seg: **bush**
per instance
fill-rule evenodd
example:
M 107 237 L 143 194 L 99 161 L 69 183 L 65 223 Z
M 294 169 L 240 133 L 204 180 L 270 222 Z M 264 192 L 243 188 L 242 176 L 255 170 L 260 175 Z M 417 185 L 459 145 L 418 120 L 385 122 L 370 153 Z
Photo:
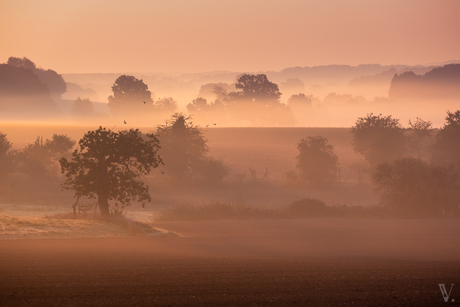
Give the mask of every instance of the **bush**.
M 296 158 L 298 161 L 297 167 L 300 173 L 300 178 L 313 184 L 321 186 L 329 184 L 336 180 L 337 174 L 338 158 L 334 151 L 333 145 L 328 144 L 328 138 L 321 136 L 314 136 L 301 139 L 297 145 L 297 149 L 299 150 L 299 154 Z
M 197 172 L 201 174 L 202 178 L 207 182 L 212 183 L 221 183 L 224 178 L 228 175 L 229 171 L 229 167 L 221 160 L 215 159 L 208 157 L 202 160 L 197 168 Z
M 315 217 L 326 216 L 328 212 L 328 208 L 323 201 L 316 199 L 306 198 L 302 199 L 294 202 L 286 206 L 285 210 L 287 214 L 296 217 Z
M 268 217 L 265 210 L 250 207 L 241 203 L 222 202 L 218 201 L 213 201 L 209 203 L 197 206 L 189 205 L 179 205 L 159 213 L 153 220 L 160 222 L 171 221 L 191 221 L 214 220 L 229 220 L 233 219 L 262 218 Z
M 410 215 L 429 216 L 438 216 L 444 214 L 458 214 L 458 202 L 460 191 L 460 173 L 458 167 L 448 167 L 437 165 L 429 164 L 419 159 L 411 158 L 403 158 L 397 160 L 390 164 L 386 163 L 379 165 L 373 175 L 373 179 L 384 206 L 395 209 Z

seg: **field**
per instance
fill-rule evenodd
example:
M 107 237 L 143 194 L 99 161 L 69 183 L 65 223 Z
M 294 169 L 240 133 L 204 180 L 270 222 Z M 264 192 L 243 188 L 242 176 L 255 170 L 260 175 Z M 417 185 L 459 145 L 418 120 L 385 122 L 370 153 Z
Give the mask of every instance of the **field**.
M 459 300 L 460 265 L 459 256 L 460 225 L 457 220 L 420 220 L 308 219 L 284 221 L 240 221 L 185 223 L 163 223 L 154 225 L 182 234 L 177 236 L 84 239 L 26 240 L 0 240 L 0 306 L 272 306 L 452 306 Z M 449 303 L 445 303 L 438 284 L 445 284 L 448 290 L 455 284 L 449 298 Z
M 17 197 L 0 205 L 0 306 L 6 306 L 241 306 L 442 306 L 455 304 L 460 298 L 457 286 L 460 282 L 460 225 L 455 218 L 433 219 L 331 217 L 309 218 L 232 219 L 219 221 L 182 221 L 160 222 L 153 220 L 158 212 L 181 205 L 196 206 L 214 201 L 264 209 L 276 209 L 303 198 L 318 198 L 330 206 L 351 206 L 374 207 L 379 203 L 369 182 L 359 185 L 350 165 L 361 158 L 352 151 L 349 128 L 213 128 L 204 130 L 212 156 L 223 160 L 230 168 L 230 173 L 221 185 L 200 182 L 178 183 L 156 172 L 145 179 L 150 185 L 152 202 L 144 208 L 135 205 L 127 209 L 126 219 L 109 222 L 90 215 L 75 219 L 71 213 L 72 193 L 60 192 L 59 181 L 51 182 L 46 192 L 36 194 L 32 181 L 27 190 L 9 191 Z M 320 189 L 287 180 L 286 172 L 295 169 L 297 151 L 296 144 L 301 138 L 315 135 L 327 136 L 339 158 L 341 173 L 340 182 L 329 188 Z M 91 127 L 2 125 L 1 129 L 18 149 L 33 141 L 39 135 L 49 139 L 53 133 L 66 134 L 78 140 Z M 447 289 L 454 283 L 448 304 L 444 300 L 438 284 L 445 284 Z M 256 170 L 256 177 L 252 178 L 248 168 Z

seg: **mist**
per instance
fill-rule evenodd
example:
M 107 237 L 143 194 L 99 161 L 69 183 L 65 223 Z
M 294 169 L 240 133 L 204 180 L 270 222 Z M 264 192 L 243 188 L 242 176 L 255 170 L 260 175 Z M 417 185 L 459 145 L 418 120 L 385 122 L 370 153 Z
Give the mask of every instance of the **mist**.
M 101 1 L 90 7 L 85 3 L 42 5 L 18 3 L 0 4 L 6 13 L 1 36 L 6 43 L 0 52 L 0 195 L 0 306 L 52 305 L 229 306 L 444 305 L 459 299 L 460 175 L 460 62 L 457 55 L 458 4 L 448 0 L 442 7 L 423 2 L 399 4 L 387 3 L 256 3 L 237 4 L 185 2 L 126 5 Z

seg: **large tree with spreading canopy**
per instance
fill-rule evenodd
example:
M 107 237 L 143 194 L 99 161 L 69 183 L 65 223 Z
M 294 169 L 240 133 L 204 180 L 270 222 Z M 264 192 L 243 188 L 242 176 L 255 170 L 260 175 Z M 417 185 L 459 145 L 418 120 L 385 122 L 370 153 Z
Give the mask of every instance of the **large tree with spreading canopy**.
M 79 142 L 79 147 L 74 151 L 70 160 L 64 158 L 60 159 L 61 168 L 66 178 L 62 189 L 74 190 L 77 198 L 84 196 L 91 198 L 96 198 L 102 215 L 106 216 L 110 215 L 109 207 L 111 202 L 119 210 L 138 200 L 143 206 L 146 201 L 151 201 L 148 188 L 140 176 L 147 174 L 162 163 L 161 158 L 156 154 L 160 147 L 158 139 L 152 134 L 143 135 L 138 129 L 133 129 L 116 132 L 99 126 L 99 129 L 87 132 Z

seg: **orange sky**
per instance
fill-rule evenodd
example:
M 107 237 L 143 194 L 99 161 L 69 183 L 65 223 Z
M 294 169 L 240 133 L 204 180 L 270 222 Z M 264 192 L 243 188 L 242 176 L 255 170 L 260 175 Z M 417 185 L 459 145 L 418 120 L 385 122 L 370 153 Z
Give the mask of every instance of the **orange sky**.
M 295 66 L 310 66 L 330 64 L 345 64 L 356 65 L 364 63 L 397 64 L 425 64 L 450 60 L 460 60 L 460 0 L 231 0 L 40 0 L 1 0 L 0 5 L 0 62 L 6 62 L 9 56 L 28 57 L 40 66 L 53 69 L 59 73 L 108 72 L 199 72 L 215 70 L 249 71 L 274 70 Z

